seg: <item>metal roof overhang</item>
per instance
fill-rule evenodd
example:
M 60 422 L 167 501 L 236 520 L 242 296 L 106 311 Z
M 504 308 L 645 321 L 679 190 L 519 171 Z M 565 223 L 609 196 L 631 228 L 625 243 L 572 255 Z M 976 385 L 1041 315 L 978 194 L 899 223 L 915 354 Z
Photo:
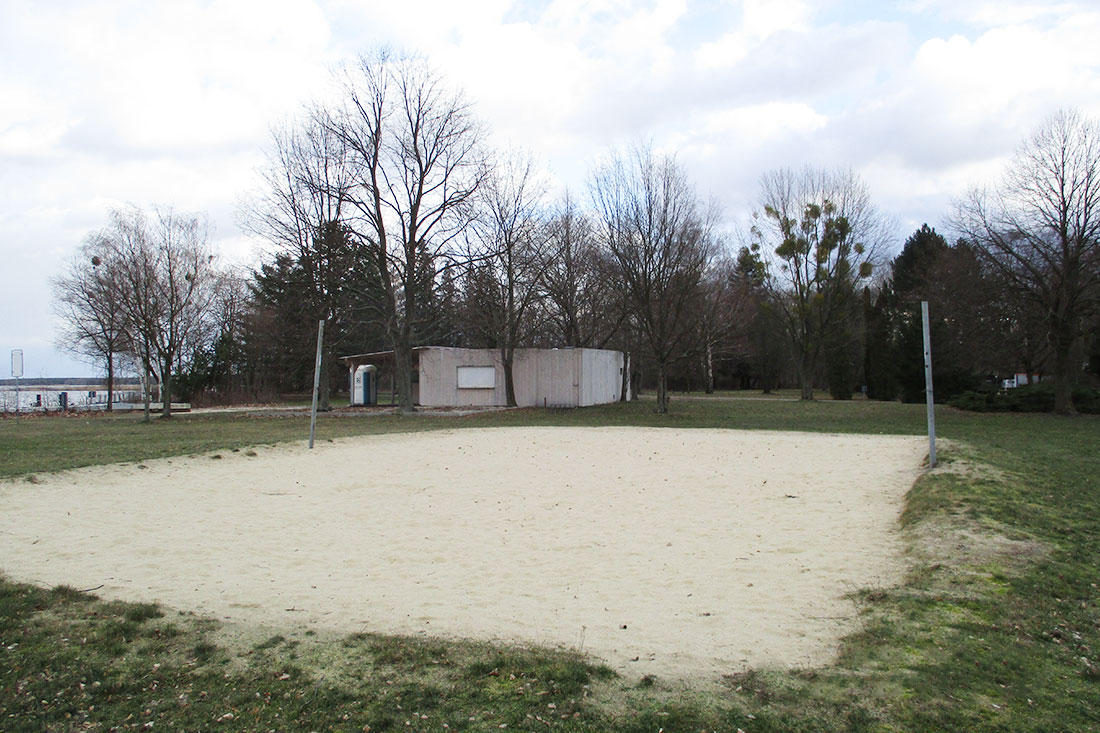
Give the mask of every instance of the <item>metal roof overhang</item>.
M 354 369 L 362 365 L 368 364 L 377 366 L 381 368 L 392 368 L 395 364 L 395 353 L 392 349 L 387 351 L 371 352 L 369 353 L 339 357 L 340 361 L 344 362 L 350 369 Z M 411 348 L 412 353 L 416 355 L 425 350 L 440 347 L 422 346 Z M 414 360 L 413 368 L 418 369 L 418 362 Z

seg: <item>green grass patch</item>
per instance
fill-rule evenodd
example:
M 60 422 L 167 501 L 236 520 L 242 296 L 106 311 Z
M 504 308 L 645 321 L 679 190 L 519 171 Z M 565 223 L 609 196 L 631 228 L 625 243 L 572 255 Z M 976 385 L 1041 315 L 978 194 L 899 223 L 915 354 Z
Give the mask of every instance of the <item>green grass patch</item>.
M 732 669 L 720 680 L 626 679 L 578 654 L 471 642 L 364 634 L 341 638 L 285 632 L 238 643 L 219 633 L 215 623 L 151 606 L 98 601 L 74 588 L 42 589 L 0 580 L 0 730 L 26 730 L 191 729 L 280 730 L 501 730 L 637 731 L 998 730 L 1092 730 L 1100 716 L 1100 417 L 969 413 L 939 406 L 936 425 L 946 439 L 941 468 L 922 477 L 910 491 L 901 523 L 911 569 L 901 586 L 856 591 L 859 629 L 845 640 L 833 665 L 811 670 Z M 463 417 L 320 417 L 320 439 L 419 430 L 542 425 L 713 428 L 919 435 L 924 431 L 924 406 L 864 401 L 806 403 L 775 398 L 676 396 L 669 416 L 655 415 L 649 402 L 571 410 L 520 410 Z M 239 450 L 262 461 L 265 444 L 306 439 L 309 420 L 299 417 L 258 417 L 232 414 L 178 416 L 146 425 L 128 416 L 0 421 L 0 476 L 23 477 L 94 464 Z M 38 490 L 23 480 L 5 490 Z

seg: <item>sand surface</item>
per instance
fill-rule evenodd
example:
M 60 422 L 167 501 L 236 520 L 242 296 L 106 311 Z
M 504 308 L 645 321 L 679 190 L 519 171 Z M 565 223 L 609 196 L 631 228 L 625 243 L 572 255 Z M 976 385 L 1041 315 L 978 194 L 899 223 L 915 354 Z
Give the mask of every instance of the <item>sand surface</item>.
M 42 483 L 0 483 L 0 571 L 17 580 L 47 585 L 68 584 L 108 598 L 152 601 L 229 620 L 299 629 L 304 625 L 332 630 L 390 632 L 515 641 L 581 649 L 627 673 L 696 678 L 756 666 L 812 666 L 829 662 L 841 636 L 855 628 L 855 605 L 844 595 L 861 587 L 893 584 L 904 570 L 896 524 L 903 496 L 918 475 L 926 446 L 921 438 L 734 431 L 625 428 L 509 428 L 446 431 L 343 439 L 306 450 L 304 446 L 258 447 L 255 457 L 239 452 L 91 468 L 40 477 Z

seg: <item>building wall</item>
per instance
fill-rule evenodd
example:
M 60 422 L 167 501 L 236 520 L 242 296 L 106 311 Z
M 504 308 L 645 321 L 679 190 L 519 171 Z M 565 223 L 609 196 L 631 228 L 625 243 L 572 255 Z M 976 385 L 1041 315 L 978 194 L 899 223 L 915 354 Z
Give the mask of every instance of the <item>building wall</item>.
M 427 406 L 490 406 L 504 404 L 504 386 L 498 351 L 484 350 L 441 348 L 429 348 L 419 351 L 419 404 Z M 457 371 L 459 366 L 494 366 L 497 374 L 496 384 L 493 389 L 458 389 L 457 384 Z
M 513 368 L 515 382 L 517 405 L 525 406 L 571 407 L 580 405 L 581 366 L 582 360 L 579 350 L 573 349 L 550 350 L 527 349 L 516 352 Z
M 107 392 L 103 385 L 74 383 L 67 385 L 23 385 L 17 391 L 14 386 L 6 385 L 0 386 L 0 412 L 11 412 L 56 411 L 61 409 L 63 393 L 68 410 L 106 410 Z M 113 395 L 113 402 L 117 404 L 130 401 L 140 400 L 140 391 L 134 391 L 129 384 L 126 388 L 116 390 Z
M 621 352 L 592 349 L 518 349 L 515 353 L 513 372 L 518 406 L 562 407 L 585 406 L 617 401 L 621 392 L 623 357 Z M 503 367 L 498 350 L 428 348 L 420 351 L 420 404 L 427 406 L 504 406 L 506 401 Z M 493 388 L 458 389 L 458 370 L 460 366 L 493 366 L 496 376 Z
M 622 352 L 605 350 L 581 349 L 583 360 L 581 406 L 586 406 L 616 401 L 621 397 L 624 363 L 624 356 Z M 629 398 L 629 388 L 627 394 Z

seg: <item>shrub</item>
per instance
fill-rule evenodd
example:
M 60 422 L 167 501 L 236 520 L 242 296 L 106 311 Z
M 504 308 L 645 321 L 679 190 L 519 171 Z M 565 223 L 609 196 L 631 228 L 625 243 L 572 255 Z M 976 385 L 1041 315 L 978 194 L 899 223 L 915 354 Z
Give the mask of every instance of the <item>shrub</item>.
M 968 411 L 985 412 L 1051 412 L 1054 408 L 1054 388 L 1052 383 L 1040 383 L 1006 390 L 985 392 L 977 391 L 964 392 L 948 401 L 951 406 Z M 1100 390 L 1084 387 L 1076 387 L 1072 393 L 1074 405 L 1079 412 L 1093 414 L 1100 414 Z

